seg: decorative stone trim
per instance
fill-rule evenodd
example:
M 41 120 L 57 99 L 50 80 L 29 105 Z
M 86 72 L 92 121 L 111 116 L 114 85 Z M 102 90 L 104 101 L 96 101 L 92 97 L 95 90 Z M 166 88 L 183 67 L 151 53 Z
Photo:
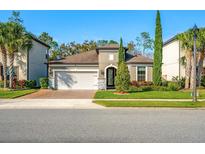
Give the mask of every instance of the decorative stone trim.
M 105 78 L 98 78 L 98 89 L 101 90 L 105 90 L 106 89 Z

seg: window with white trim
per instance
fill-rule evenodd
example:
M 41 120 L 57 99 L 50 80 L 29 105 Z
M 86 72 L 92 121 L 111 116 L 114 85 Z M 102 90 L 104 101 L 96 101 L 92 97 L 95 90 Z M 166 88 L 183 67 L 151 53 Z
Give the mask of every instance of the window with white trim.
M 140 81 L 146 81 L 146 67 L 144 66 L 138 66 L 137 69 L 137 80 Z

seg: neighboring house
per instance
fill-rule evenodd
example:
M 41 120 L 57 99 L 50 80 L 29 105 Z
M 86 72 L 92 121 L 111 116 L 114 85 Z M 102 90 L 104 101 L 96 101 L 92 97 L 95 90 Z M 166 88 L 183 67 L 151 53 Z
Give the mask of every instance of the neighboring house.
M 114 79 L 116 74 L 118 59 L 118 53 L 119 45 L 106 45 L 108 46 L 99 47 L 95 50 L 89 51 L 71 56 L 69 56 L 63 59 L 58 60 L 50 61 L 49 66 L 49 71 L 50 87 L 56 89 L 110 89 L 114 88 Z M 152 72 L 153 60 L 143 56 L 139 55 L 134 56 L 126 52 L 126 62 L 128 66 L 132 82 L 133 80 L 140 81 L 152 81 Z
M 48 75 L 47 63 L 46 65 L 47 59 L 46 57 L 49 46 L 43 42 L 33 36 L 32 37 L 32 47 L 29 51 L 21 50 L 20 52 L 16 53 L 15 52 L 14 61 L 14 74 L 17 78 L 17 80 L 36 80 L 37 84 L 38 86 L 39 84 L 39 78 L 41 77 L 45 77 Z M 3 78 L 3 73 L 2 58 L 0 53 L 0 77 L 1 81 L 4 77 Z M 9 67 L 9 59 L 6 61 L 8 62 L 7 66 Z M 7 80 L 9 77 L 9 73 L 7 76 Z
M 185 77 L 185 65 L 183 64 L 183 60 L 185 60 L 185 50 L 182 48 L 181 43 L 180 41 L 176 39 L 176 36 L 164 42 L 163 47 L 163 57 L 162 64 L 163 62 L 162 69 L 162 77 L 166 80 L 171 81 L 173 77 L 179 76 L 180 77 Z M 204 70 L 203 69 L 202 75 L 204 74 Z
M 180 41 L 175 38 L 177 37 L 174 37 L 164 42 L 163 47 L 162 69 L 162 75 L 163 79 L 171 81 L 173 77 L 178 76 L 180 77 L 185 76 L 185 68 L 180 62 L 180 60 L 183 56 L 184 58 L 184 52 L 182 48 L 181 49 Z

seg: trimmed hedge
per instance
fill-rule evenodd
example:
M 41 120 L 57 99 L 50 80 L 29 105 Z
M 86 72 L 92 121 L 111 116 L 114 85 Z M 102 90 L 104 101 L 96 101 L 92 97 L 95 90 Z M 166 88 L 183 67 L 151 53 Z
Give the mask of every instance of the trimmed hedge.
M 132 92 L 138 92 L 153 91 L 174 91 L 178 90 L 178 86 L 176 87 L 177 84 L 176 83 L 172 84 L 174 83 L 170 83 L 168 87 L 162 86 L 153 86 L 155 85 L 149 86 L 143 86 L 139 87 L 135 86 L 130 86 L 129 91 Z
M 49 84 L 49 79 L 45 77 L 41 77 L 43 78 L 40 78 L 40 87 L 44 89 L 47 89 Z
M 25 84 L 26 88 L 31 88 L 31 89 L 36 87 L 36 81 L 34 80 L 26 80 Z
M 168 82 L 168 88 L 173 91 L 176 91 L 180 89 L 180 87 L 178 83 L 176 82 Z

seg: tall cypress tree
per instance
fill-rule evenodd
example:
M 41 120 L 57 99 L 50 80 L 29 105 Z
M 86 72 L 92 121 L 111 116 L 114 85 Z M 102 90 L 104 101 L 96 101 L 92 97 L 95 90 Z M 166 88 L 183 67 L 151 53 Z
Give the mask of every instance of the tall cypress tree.
M 126 61 L 125 60 L 125 51 L 123 47 L 123 42 L 121 37 L 120 40 L 120 45 L 118 53 L 118 65 L 122 62 Z
M 115 77 L 115 83 L 116 91 L 119 92 L 124 92 L 128 90 L 129 88 L 130 80 L 130 76 L 128 68 L 126 63 L 125 62 L 125 51 L 123 47 L 123 42 L 121 37 L 120 42 L 120 47 L 118 53 L 118 66 L 117 73 Z
M 157 11 L 156 22 L 155 36 L 154 47 L 154 56 L 153 73 L 153 79 L 154 85 L 161 85 L 162 67 L 161 69 L 162 65 L 162 49 L 163 45 L 162 34 L 162 29 L 161 24 L 160 13 L 161 12 Z

